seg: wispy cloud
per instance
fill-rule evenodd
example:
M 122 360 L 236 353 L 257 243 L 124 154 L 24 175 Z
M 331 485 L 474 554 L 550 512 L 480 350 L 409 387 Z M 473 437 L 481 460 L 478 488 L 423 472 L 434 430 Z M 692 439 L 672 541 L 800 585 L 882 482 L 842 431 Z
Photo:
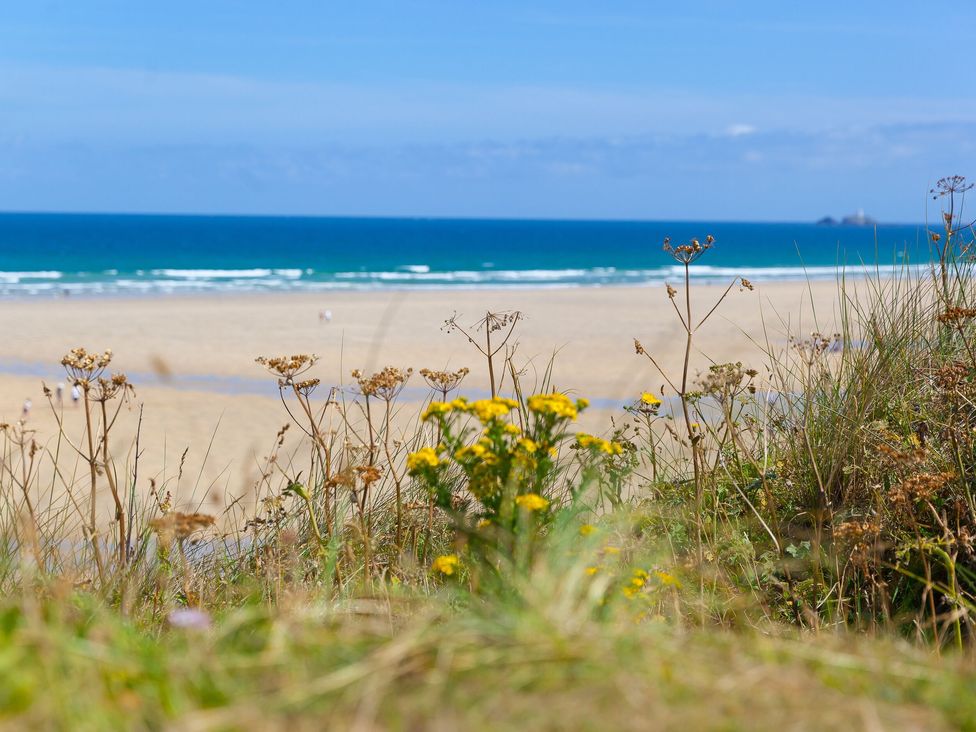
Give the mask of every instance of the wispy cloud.
M 203 143 L 279 144 L 284 142 L 366 144 L 382 140 L 396 144 L 454 142 L 480 138 L 508 140 L 543 137 L 631 137 L 646 134 L 722 134 L 741 137 L 760 129 L 807 133 L 860 126 L 976 121 L 976 98 L 932 99 L 904 97 L 719 94 L 693 93 L 661 86 L 574 86 L 515 84 L 449 84 L 424 81 L 396 84 L 346 84 L 272 80 L 237 75 L 105 68 L 0 67 L 0 138 L 21 137 L 39 141 L 126 142 L 130 144 Z
M 924 191 L 938 176 L 976 169 L 976 123 L 931 123 L 839 128 L 820 132 L 756 131 L 749 134 L 660 134 L 605 137 L 545 137 L 441 143 L 345 144 L 157 144 L 0 142 L 0 197 L 6 208 L 87 210 L 269 212 L 327 214 L 382 214 L 669 218 L 811 219 L 827 213 L 840 214 L 861 207 L 886 220 L 920 220 L 924 215 Z M 703 211 L 701 200 L 706 194 L 710 205 Z

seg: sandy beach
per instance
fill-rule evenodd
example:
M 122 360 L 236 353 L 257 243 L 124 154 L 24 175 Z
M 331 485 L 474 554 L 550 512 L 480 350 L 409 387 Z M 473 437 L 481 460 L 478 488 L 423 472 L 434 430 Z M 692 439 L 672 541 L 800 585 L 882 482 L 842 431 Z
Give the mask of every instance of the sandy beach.
M 59 360 L 72 346 L 114 350 L 113 369 L 126 372 L 136 388 L 136 398 L 118 419 L 116 458 L 130 457 L 142 404 L 140 483 L 168 480 L 179 502 L 189 505 L 201 500 L 225 501 L 253 480 L 258 459 L 267 454 L 278 430 L 288 419 L 277 396 L 275 382 L 253 360 L 260 355 L 315 353 L 322 358 L 311 373 L 326 384 L 350 387 L 350 370 L 374 371 L 385 366 L 472 369 L 462 391 L 478 397 L 489 388 L 484 360 L 461 334 L 443 332 L 444 321 L 456 313 L 462 325 L 474 324 L 486 311 L 520 310 L 526 315 L 511 342 L 519 344 L 514 362 L 525 368 L 524 385 L 539 383 L 552 357 L 554 386 L 591 399 L 595 407 L 584 417 L 587 430 L 606 430 L 615 404 L 638 396 L 641 390 L 659 391 L 663 381 L 646 359 L 635 354 L 635 336 L 665 369 L 677 370 L 683 357 L 684 336 L 664 288 L 609 288 L 327 292 L 319 294 L 273 294 L 125 299 L 8 300 L 0 310 L 0 320 L 7 336 L 0 344 L 0 420 L 16 422 L 26 397 L 33 403 L 27 423 L 41 446 L 55 451 L 56 424 L 41 386 L 67 382 Z M 693 372 L 699 372 L 714 362 L 738 361 L 760 368 L 763 348 L 784 349 L 788 335 L 832 330 L 837 292 L 835 282 L 757 284 L 753 292 L 736 287 L 696 337 Z M 429 392 L 416 374 L 402 397 L 404 419 L 412 419 Z M 706 313 L 725 288 L 696 286 L 692 304 L 699 317 Z M 66 397 L 65 422 L 71 434 L 81 435 L 80 413 Z M 188 448 L 178 489 L 175 482 L 183 454 Z M 319 317 L 324 310 L 332 311 L 331 322 Z

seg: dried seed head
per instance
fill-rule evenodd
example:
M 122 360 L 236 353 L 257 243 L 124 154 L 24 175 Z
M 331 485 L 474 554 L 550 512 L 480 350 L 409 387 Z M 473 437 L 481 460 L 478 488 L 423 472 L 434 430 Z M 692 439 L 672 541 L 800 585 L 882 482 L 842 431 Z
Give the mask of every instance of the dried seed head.
M 940 323 L 947 324 L 953 324 L 976 317 L 976 308 L 948 307 L 946 311 L 940 314 L 937 318 Z
M 263 357 L 255 358 L 256 362 L 264 367 L 271 373 L 281 378 L 280 386 L 293 384 L 295 377 L 306 372 L 318 361 L 319 357 L 313 354 L 297 354 L 291 356 Z
M 689 243 L 676 246 L 671 245 L 670 238 L 666 238 L 664 242 L 664 251 L 670 254 L 679 263 L 685 265 L 689 265 L 698 259 L 708 250 L 713 246 L 714 241 L 714 237 L 707 235 L 704 245 L 697 238 L 693 238 Z
M 368 376 L 359 369 L 352 371 L 352 377 L 356 379 L 358 384 L 360 393 L 365 396 L 374 396 L 389 402 L 397 397 L 414 371 L 411 367 L 405 370 L 396 367 L 388 366 L 381 371 Z
M 106 402 L 121 394 L 125 396 L 130 392 L 134 392 L 134 388 L 128 382 L 125 374 L 117 373 L 112 375 L 109 379 L 102 377 L 98 377 L 91 389 L 92 400 L 96 402 Z
M 107 349 L 101 354 L 94 352 L 90 353 L 82 347 L 73 349 L 62 358 L 61 362 L 73 384 L 81 386 L 87 390 L 92 381 L 99 378 L 112 359 L 113 354 L 111 349 Z
M 440 371 L 439 370 L 421 369 L 420 372 L 425 381 L 431 389 L 445 393 L 445 394 L 458 388 L 463 380 L 469 374 L 469 369 L 465 367 L 454 372 Z
M 150 521 L 150 526 L 159 538 L 160 542 L 167 544 L 174 539 L 184 539 L 196 532 L 214 525 L 216 521 L 215 517 L 207 514 L 197 513 L 186 514 L 179 512 L 171 512 Z
M 320 379 L 316 378 L 312 378 L 295 383 L 294 388 L 304 396 L 309 397 L 320 384 Z
M 367 488 L 379 480 L 382 476 L 382 471 L 379 467 L 372 465 L 355 467 L 355 470 L 364 486 Z
M 930 500 L 947 484 L 956 477 L 953 472 L 941 472 L 939 473 L 921 473 L 910 476 L 889 491 L 889 497 L 894 504 L 909 504 L 919 501 Z

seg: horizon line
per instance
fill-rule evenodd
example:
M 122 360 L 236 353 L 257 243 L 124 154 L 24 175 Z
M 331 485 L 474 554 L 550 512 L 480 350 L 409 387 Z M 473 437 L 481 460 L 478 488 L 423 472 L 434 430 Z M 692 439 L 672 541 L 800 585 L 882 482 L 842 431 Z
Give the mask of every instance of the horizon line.
M 590 223 L 624 223 L 647 224 L 653 223 L 724 224 L 763 224 L 818 225 L 819 220 L 772 219 L 697 219 L 569 217 L 547 216 L 502 216 L 403 214 L 345 214 L 220 212 L 208 213 L 168 211 L 121 211 L 37 210 L 27 209 L 23 210 L 0 210 L 0 216 L 62 216 L 121 217 L 208 218 L 305 219 L 353 220 L 357 219 L 380 220 L 421 221 L 425 220 L 487 222 Z M 830 227 L 870 228 L 876 226 L 909 226 L 928 227 L 925 222 L 876 221 L 870 224 L 842 224 L 837 218 L 836 223 L 823 226 Z M 819 218 L 834 217 L 828 214 Z

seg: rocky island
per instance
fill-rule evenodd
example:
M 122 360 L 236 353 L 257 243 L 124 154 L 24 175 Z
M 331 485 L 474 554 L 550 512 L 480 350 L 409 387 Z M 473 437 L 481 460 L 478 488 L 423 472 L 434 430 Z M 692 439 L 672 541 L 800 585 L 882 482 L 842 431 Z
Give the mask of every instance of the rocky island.
M 862 209 L 858 209 L 857 213 L 844 216 L 839 221 L 830 216 L 826 216 L 815 223 L 821 226 L 835 226 L 839 225 L 848 226 L 872 226 L 877 224 L 877 221 L 866 215 Z

